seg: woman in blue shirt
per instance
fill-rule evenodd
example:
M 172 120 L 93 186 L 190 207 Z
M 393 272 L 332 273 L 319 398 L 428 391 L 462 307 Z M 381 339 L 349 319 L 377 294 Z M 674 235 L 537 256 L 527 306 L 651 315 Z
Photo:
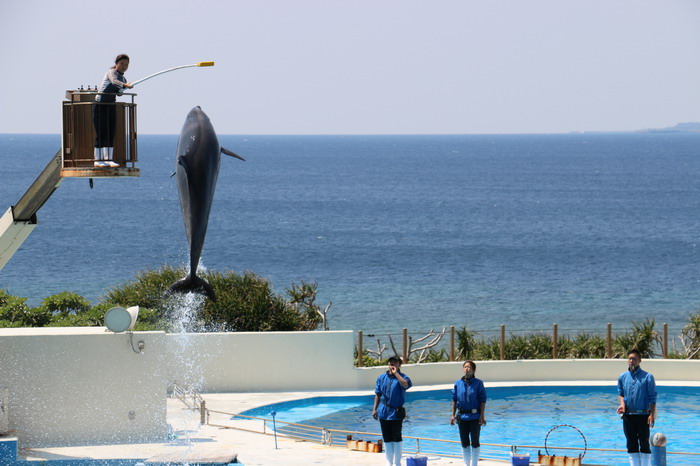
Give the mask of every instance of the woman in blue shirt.
M 458 423 L 464 462 L 466 466 L 477 466 L 480 453 L 480 443 L 479 439 L 481 426 L 486 425 L 485 414 L 486 392 L 482 381 L 473 376 L 477 367 L 473 361 L 467 361 L 463 363 L 464 376 L 456 381 L 452 393 L 452 412 L 450 420 L 450 424 Z
M 401 465 L 402 449 L 402 423 L 405 416 L 403 405 L 405 401 L 405 391 L 413 385 L 408 376 L 400 371 L 401 360 L 397 355 L 388 359 L 388 370 L 377 378 L 375 389 L 375 397 L 372 415 L 375 419 L 379 419 L 385 450 L 385 454 L 387 461 L 387 466 Z
M 124 89 L 134 87 L 125 79 L 124 74 L 128 69 L 130 60 L 127 54 L 119 54 L 115 60 L 115 65 L 107 71 L 99 87 L 93 110 L 93 119 L 96 135 L 94 147 L 94 167 L 99 168 L 109 167 L 114 168 L 120 166 L 112 160 L 116 126 L 116 96 L 122 93 Z

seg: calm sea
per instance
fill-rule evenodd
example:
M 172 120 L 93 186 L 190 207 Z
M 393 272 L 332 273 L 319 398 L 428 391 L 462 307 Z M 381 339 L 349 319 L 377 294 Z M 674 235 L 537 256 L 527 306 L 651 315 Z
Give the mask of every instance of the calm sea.
M 573 134 L 567 135 L 429 136 L 221 136 L 221 144 L 245 156 L 246 163 L 224 156 L 203 256 L 203 265 L 210 270 L 250 270 L 270 279 L 277 291 L 302 280 L 318 282 L 320 302 L 331 302 L 330 329 L 361 329 L 370 332 L 420 331 L 454 325 L 490 331 L 505 323 L 509 330 L 550 328 L 555 321 L 563 329 L 603 330 L 608 321 L 620 329 L 648 317 L 669 323 L 675 333 L 700 306 L 700 134 Z M 44 297 L 67 289 L 97 302 L 110 287 L 132 280 L 142 269 L 185 265 L 188 252 L 174 177 L 177 136 L 141 136 L 139 140 L 141 178 L 96 181 L 92 190 L 85 179 L 66 179 L 38 214 L 40 224 L 0 274 L 0 287 L 37 305 Z M 3 211 L 17 201 L 60 146 L 59 135 L 0 135 L 0 207 Z

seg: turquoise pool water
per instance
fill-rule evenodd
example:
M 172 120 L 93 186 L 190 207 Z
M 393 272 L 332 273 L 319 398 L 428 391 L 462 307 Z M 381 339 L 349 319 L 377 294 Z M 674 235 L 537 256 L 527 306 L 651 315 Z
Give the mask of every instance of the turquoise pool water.
M 620 416 L 615 414 L 617 400 L 616 387 L 508 387 L 488 388 L 487 425 L 482 429 L 481 442 L 511 445 L 544 445 L 545 437 L 554 426 L 562 424 L 572 425 L 582 432 L 589 448 L 625 449 L 625 442 Z M 337 429 L 370 432 L 379 432 L 379 425 L 371 416 L 373 396 L 353 396 L 349 397 L 316 397 L 269 405 L 247 411 L 241 414 L 270 418 L 270 412 L 275 411 L 277 420 Z M 700 387 L 659 387 L 658 418 L 653 432 L 662 431 L 668 438 L 667 451 L 700 453 L 700 435 L 696 426 L 700 412 Z M 450 389 L 422 392 L 408 392 L 406 405 L 408 416 L 404 424 L 404 435 L 449 440 L 459 440 L 457 428 L 448 424 L 451 404 Z M 550 453 L 575 455 L 583 451 L 584 439 L 575 429 L 563 427 L 551 432 L 547 445 L 581 448 L 575 452 L 555 451 Z M 626 453 L 616 452 L 597 452 L 588 450 L 583 463 L 621 466 L 629 464 Z M 431 445 L 431 442 L 420 441 L 421 451 L 453 451 L 455 455 L 459 455 L 459 446 L 452 444 Z M 700 465 L 700 457 L 669 455 L 668 464 L 687 466 Z M 483 446 L 483 455 L 503 458 L 505 449 Z M 538 451 L 524 449 L 534 457 Z M 406 443 L 406 449 L 412 448 L 412 443 Z M 344 442 L 344 437 L 335 440 Z

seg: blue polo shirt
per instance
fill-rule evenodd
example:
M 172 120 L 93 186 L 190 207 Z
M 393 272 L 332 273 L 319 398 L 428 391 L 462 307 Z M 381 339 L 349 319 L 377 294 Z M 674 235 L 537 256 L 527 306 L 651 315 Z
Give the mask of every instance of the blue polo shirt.
M 385 372 L 378 377 L 375 386 L 375 394 L 380 394 L 380 401 L 377 410 L 378 418 L 382 420 L 398 420 L 395 408 L 401 407 L 405 402 L 405 391 L 412 386 L 412 382 L 408 376 L 401 372 L 398 373 L 408 382 L 408 388 L 405 388 L 401 385 L 396 377 Z M 390 405 L 394 408 L 389 408 Z
M 481 403 L 485 403 L 487 400 L 486 392 L 482 380 L 473 377 L 468 381 L 463 377 L 455 382 L 452 392 L 452 400 L 457 402 L 457 406 L 462 413 L 459 417 L 460 420 L 472 420 L 479 419 L 480 415 L 479 411 Z M 473 410 L 477 410 L 477 412 L 470 412 Z
M 656 404 L 657 398 L 657 394 L 655 382 L 653 375 L 644 371 L 639 366 L 635 372 L 628 370 L 622 373 L 618 379 L 618 395 L 624 398 L 626 414 L 649 414 L 650 410 L 650 405 Z

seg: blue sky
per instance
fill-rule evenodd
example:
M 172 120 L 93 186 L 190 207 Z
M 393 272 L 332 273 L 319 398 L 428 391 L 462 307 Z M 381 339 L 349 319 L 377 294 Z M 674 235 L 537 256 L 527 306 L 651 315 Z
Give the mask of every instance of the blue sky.
M 132 81 L 173 66 L 211 60 L 217 63 L 213 68 L 190 68 L 159 76 L 136 87 L 140 134 L 178 134 L 189 109 L 200 104 L 221 134 L 356 134 L 543 133 L 625 130 L 671 126 L 683 121 L 700 121 L 700 2 L 693 0 L 454 0 L 426 1 L 246 0 L 181 2 L 159 0 L 125 3 L 117 9 L 114 2 L 0 0 L 0 37 L 5 65 L 0 76 L 0 133 L 60 133 L 60 107 L 66 90 L 98 83 L 118 52 L 132 56 L 127 78 Z

